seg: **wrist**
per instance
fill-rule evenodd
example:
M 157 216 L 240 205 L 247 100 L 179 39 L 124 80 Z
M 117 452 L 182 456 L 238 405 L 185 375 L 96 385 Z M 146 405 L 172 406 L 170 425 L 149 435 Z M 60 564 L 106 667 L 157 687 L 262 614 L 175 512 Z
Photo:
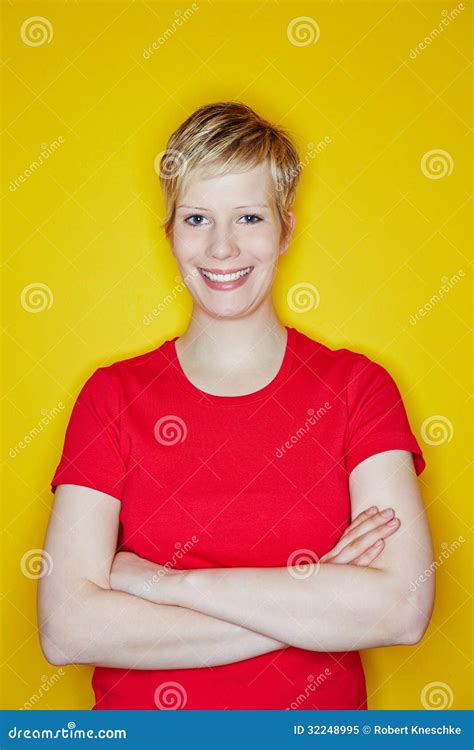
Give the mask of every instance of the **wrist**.
M 155 584 L 156 590 L 160 589 L 162 597 L 166 600 L 162 603 L 178 606 L 186 606 L 189 599 L 189 579 L 194 570 L 182 570 L 161 568 L 159 572 L 159 582 Z
M 205 611 L 202 607 L 204 599 L 208 599 L 213 587 L 217 579 L 217 569 L 199 568 L 180 571 L 179 585 L 174 586 L 172 590 L 172 595 L 174 599 L 173 603 L 177 605 L 200 611 Z
M 120 552 L 115 556 L 110 576 L 110 585 L 113 590 L 120 591 L 161 604 L 170 604 L 175 602 L 173 592 L 181 578 L 182 571 L 175 570 L 150 561 L 140 557 L 134 553 L 128 552 Z

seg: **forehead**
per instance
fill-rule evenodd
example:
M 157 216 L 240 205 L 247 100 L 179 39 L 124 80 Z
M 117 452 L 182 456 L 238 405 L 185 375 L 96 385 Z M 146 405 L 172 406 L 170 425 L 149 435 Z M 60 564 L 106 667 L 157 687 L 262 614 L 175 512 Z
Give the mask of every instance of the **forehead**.
M 268 160 L 254 167 L 221 175 L 213 175 L 211 171 L 194 170 L 189 176 L 178 198 L 178 205 L 182 203 L 204 207 L 219 206 L 225 207 L 232 205 L 232 207 L 259 204 L 273 205 L 275 198 L 275 188 Z

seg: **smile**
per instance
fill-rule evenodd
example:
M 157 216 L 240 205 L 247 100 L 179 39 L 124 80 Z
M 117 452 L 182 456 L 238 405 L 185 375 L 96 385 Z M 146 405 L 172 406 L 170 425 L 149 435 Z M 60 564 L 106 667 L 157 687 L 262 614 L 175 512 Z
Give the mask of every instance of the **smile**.
M 237 281 L 247 275 L 253 270 L 253 266 L 249 266 L 238 270 L 225 273 L 215 273 L 207 270 L 203 268 L 198 268 L 201 274 L 207 279 L 215 283 L 219 283 L 232 282 Z

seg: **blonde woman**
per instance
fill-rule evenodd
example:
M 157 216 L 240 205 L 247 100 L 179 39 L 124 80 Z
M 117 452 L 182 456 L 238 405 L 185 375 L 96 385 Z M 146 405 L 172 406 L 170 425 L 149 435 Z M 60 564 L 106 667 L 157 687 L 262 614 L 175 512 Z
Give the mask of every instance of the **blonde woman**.
M 185 334 L 168 340 L 147 353 L 97 368 L 82 386 L 68 423 L 62 456 L 51 483 L 56 496 L 44 547 L 55 562 L 50 575 L 40 580 L 39 617 L 42 649 L 51 664 L 93 664 L 94 709 L 367 709 L 367 691 L 359 650 L 419 642 L 428 626 L 433 604 L 433 576 L 421 586 L 409 586 L 432 562 L 431 540 L 417 479 L 425 464 L 394 379 L 381 364 L 347 348 L 334 349 L 280 322 L 272 300 L 272 287 L 279 258 L 289 246 L 296 219 L 291 211 L 300 172 L 299 157 L 290 136 L 240 102 L 219 102 L 198 108 L 172 135 L 162 159 L 160 174 L 166 208 L 165 232 L 194 305 Z

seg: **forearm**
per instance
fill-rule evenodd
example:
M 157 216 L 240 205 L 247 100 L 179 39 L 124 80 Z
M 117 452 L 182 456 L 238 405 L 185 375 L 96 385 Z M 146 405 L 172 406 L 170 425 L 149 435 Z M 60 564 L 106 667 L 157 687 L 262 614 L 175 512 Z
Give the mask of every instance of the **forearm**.
M 162 669 L 207 667 L 231 663 L 283 648 L 284 644 L 272 638 L 245 628 L 181 606 L 157 604 L 124 592 L 104 589 L 91 582 L 83 582 L 77 595 L 53 612 L 48 605 L 48 616 L 41 630 L 41 641 L 48 660 L 58 664 L 78 663 L 129 669 Z
M 170 603 L 190 608 L 251 629 L 296 647 L 319 651 L 343 651 L 400 644 L 410 635 L 405 632 L 405 605 L 392 577 L 380 569 L 339 564 L 321 563 L 315 574 L 299 578 L 290 574 L 287 568 L 244 568 L 210 569 L 186 571 L 179 577 L 165 579 L 162 591 Z

